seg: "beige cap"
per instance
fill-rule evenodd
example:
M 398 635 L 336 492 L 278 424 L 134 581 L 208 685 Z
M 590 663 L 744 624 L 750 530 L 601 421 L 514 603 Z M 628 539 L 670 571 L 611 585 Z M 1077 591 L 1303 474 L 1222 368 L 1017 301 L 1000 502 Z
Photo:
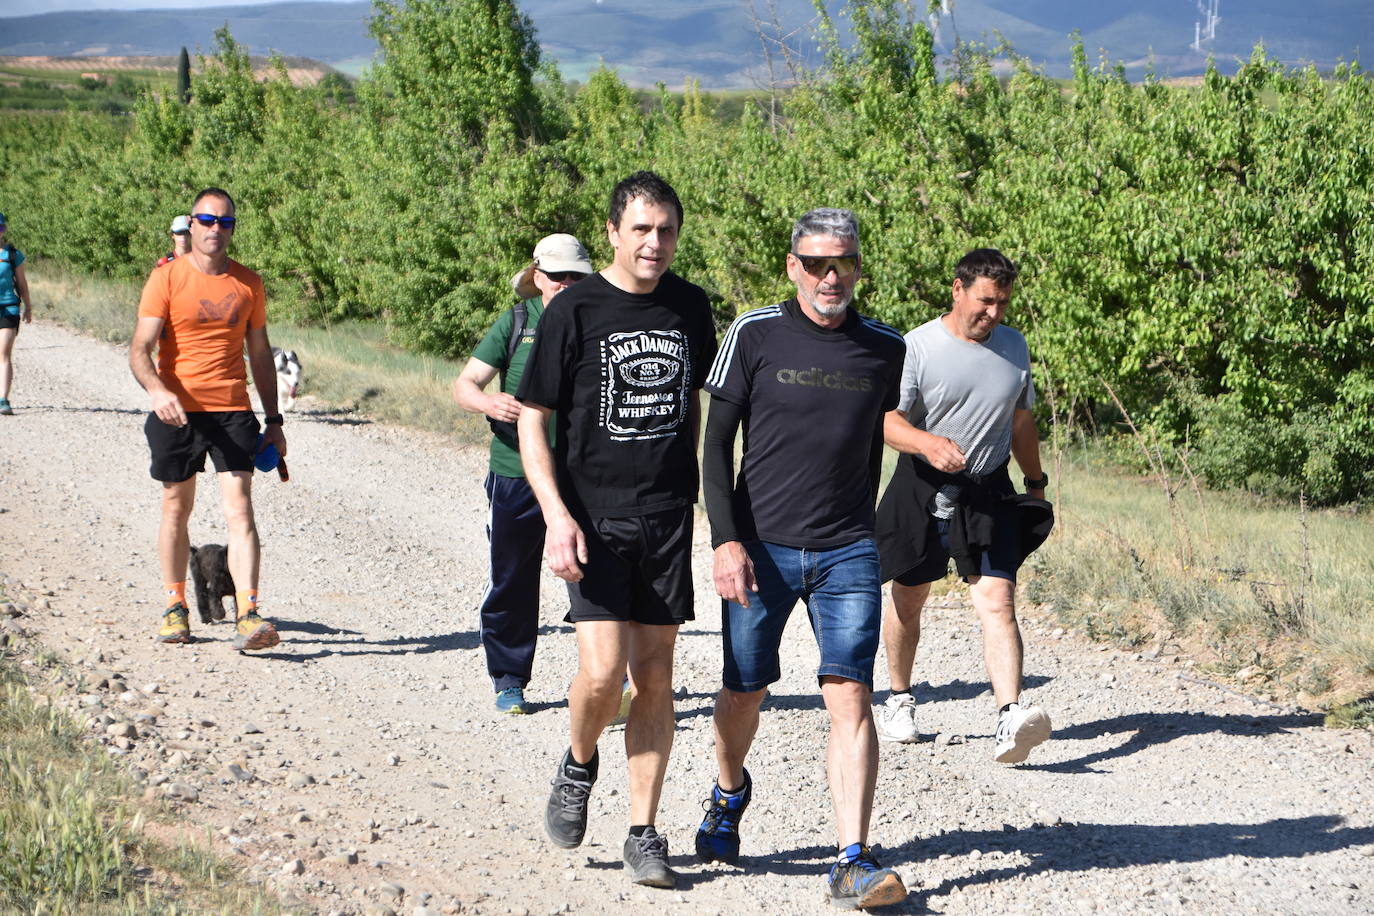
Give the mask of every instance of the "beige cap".
M 189 217 L 185 215 L 179 215 L 174 218 L 171 224 L 169 232 L 173 234 L 178 234 L 188 232 L 190 227 Z
M 534 250 L 532 263 L 514 275 L 511 280 L 512 289 L 522 298 L 531 298 L 540 294 L 533 282 L 532 274 L 535 267 L 546 272 L 578 272 L 589 276 L 594 270 L 585 247 L 574 236 L 564 233 L 556 233 L 541 239 Z

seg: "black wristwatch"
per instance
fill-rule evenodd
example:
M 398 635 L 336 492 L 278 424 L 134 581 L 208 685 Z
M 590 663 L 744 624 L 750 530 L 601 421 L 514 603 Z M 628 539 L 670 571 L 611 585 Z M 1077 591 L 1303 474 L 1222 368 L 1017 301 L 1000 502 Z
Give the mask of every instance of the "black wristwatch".
M 284 419 L 281 413 L 270 415 L 264 417 L 264 425 L 284 425 Z
M 1027 477 L 1023 477 L 1023 484 L 1028 490 L 1037 489 L 1043 489 L 1047 488 L 1049 481 L 1049 476 L 1046 471 L 1039 479 L 1034 479 Z

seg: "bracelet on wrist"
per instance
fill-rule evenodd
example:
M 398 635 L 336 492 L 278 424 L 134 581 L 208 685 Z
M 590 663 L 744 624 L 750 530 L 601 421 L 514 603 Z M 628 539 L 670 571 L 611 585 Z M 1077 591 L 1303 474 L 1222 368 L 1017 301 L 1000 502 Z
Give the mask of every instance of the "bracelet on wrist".
M 284 419 L 281 413 L 269 415 L 264 417 L 264 425 L 284 425 Z
M 1028 489 L 1035 489 L 1044 490 L 1048 485 L 1049 481 L 1049 477 L 1048 473 L 1043 473 L 1041 477 L 1037 479 L 1033 479 L 1028 477 L 1023 477 L 1023 484 Z

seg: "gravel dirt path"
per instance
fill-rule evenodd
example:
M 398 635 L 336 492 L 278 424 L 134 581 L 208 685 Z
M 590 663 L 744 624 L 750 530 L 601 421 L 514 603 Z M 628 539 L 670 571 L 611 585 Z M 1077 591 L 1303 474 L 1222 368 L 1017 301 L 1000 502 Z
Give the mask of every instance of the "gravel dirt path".
M 598 913 L 779 914 L 827 912 L 821 876 L 835 850 L 823 768 L 824 716 L 814 682 L 815 649 L 802 614 L 795 615 L 785 641 L 785 676 L 768 702 L 751 762 L 756 797 L 745 822 L 742 868 L 696 865 L 691 841 L 713 773 L 711 706 L 719 681 L 719 605 L 712 592 L 705 520 L 698 524 L 696 621 L 680 632 L 677 669 L 677 734 L 659 820 L 684 881 L 671 893 L 633 887 L 621 873 L 620 852 L 628 811 L 621 734 L 607 733 L 586 845 L 568 853 L 544 840 L 541 817 L 550 777 L 567 738 L 565 690 L 576 662 L 564 591 L 545 573 L 543 627 L 528 717 L 497 717 L 476 631 L 476 606 L 485 582 L 483 452 L 303 402 L 287 423 L 292 481 L 259 476 L 255 499 L 264 548 L 263 601 L 285 638 L 279 649 L 251 656 L 230 650 L 230 625 L 200 626 L 193 613 L 194 645 L 162 646 L 152 640 L 160 608 L 155 542 L 158 487 L 149 477 L 141 428 L 147 399 L 127 372 L 126 351 L 38 322 L 17 338 L 16 416 L 0 418 L 0 570 L 21 616 L 6 622 L 66 656 L 84 679 L 70 699 L 104 742 L 192 823 L 210 827 L 215 844 L 300 911 L 327 913 Z M 1033 612 L 1024 615 L 1029 697 L 1052 713 L 1056 735 L 1018 768 L 991 763 L 992 710 L 974 620 L 957 591 L 929 613 L 918 666 L 922 743 L 883 747 L 872 840 L 911 888 L 909 900 L 886 913 L 1374 913 L 1374 744 L 1368 731 L 1326 731 L 1315 715 L 1265 705 L 1208 683 L 1166 652 L 1127 654 L 1089 643 Z M 202 477 L 191 542 L 224 542 L 215 482 Z

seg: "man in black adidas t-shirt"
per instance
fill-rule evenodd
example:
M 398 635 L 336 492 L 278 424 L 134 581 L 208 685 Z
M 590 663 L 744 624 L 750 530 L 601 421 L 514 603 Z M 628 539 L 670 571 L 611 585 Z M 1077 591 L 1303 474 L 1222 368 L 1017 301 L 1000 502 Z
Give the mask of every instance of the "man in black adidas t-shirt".
M 859 273 L 858 224 L 851 211 L 826 208 L 805 213 L 794 226 L 786 271 L 798 290 L 795 300 L 745 313 L 728 330 L 705 386 L 712 397 L 703 456 L 705 496 L 715 551 L 714 579 L 723 603 L 724 672 L 714 714 L 719 771 L 695 845 L 700 859 L 735 862 L 739 854 L 739 823 L 753 791 L 745 764 L 768 685 L 780 679 L 779 645 L 787 621 L 799 598 L 805 602 L 820 650 L 818 678 L 830 720 L 828 777 L 837 818 L 839 856 L 829 875 L 827 890 L 834 904 L 852 908 L 893 904 L 907 895 L 899 875 L 879 865 L 866 844 L 877 770 L 877 743 L 869 704 L 881 618 L 879 559 L 872 536 L 885 413 L 897 405 L 905 346 L 899 332 L 850 308 Z M 734 441 L 742 423 L 745 442 L 738 479 L 734 479 Z
M 667 865 L 667 841 L 655 831 L 654 821 L 673 737 L 672 668 L 677 626 L 694 618 L 690 557 L 693 508 L 699 484 L 696 453 L 700 390 L 717 344 L 706 293 L 669 272 L 682 222 L 682 207 L 673 188 L 652 172 L 638 172 L 615 186 L 607 228 L 614 263 L 567 290 L 544 316 L 517 395 L 524 407 L 518 420 L 524 470 L 546 521 L 545 554 L 552 572 L 567 581 L 579 648 L 579 669 L 569 689 L 571 744 L 559 765 L 545 815 L 546 831 L 555 844 L 568 849 L 581 844 L 586 828 L 588 795 L 598 773 L 597 740 L 619 708 L 627 662 L 634 693 L 626 730 L 632 822 L 623 856 L 636 884 L 675 887 L 676 875 Z M 556 453 L 548 448 L 545 432 L 551 414 L 557 417 Z

